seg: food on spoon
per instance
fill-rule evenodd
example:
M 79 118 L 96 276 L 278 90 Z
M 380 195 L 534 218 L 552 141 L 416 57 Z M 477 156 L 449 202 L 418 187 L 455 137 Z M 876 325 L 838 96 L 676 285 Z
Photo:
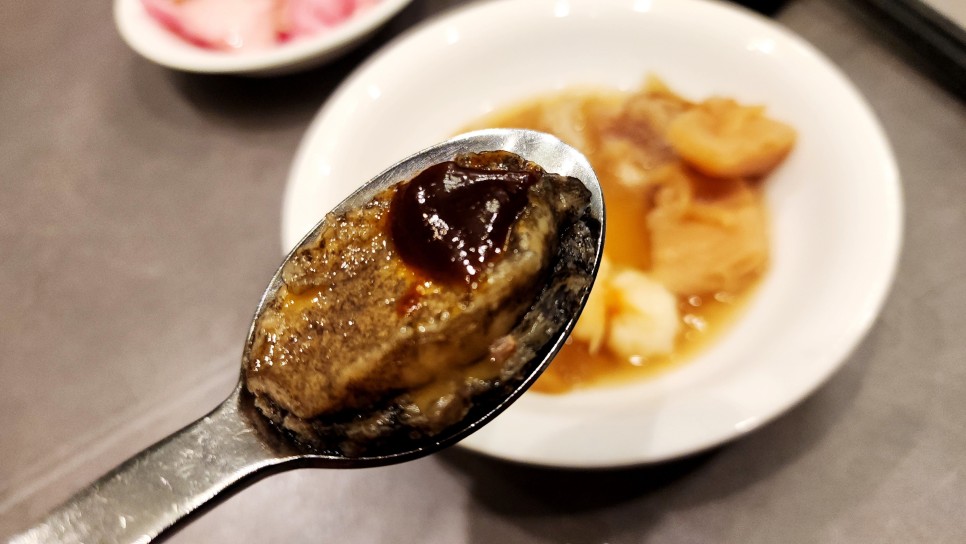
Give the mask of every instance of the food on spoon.
M 594 257 L 587 214 L 590 193 L 579 180 L 546 173 L 540 167 L 506 151 L 464 155 L 429 168 L 410 180 L 389 188 L 358 209 L 327 217 L 317 239 L 299 249 L 282 271 L 283 285 L 257 323 L 250 356 L 244 363 L 244 379 L 258 406 L 270 419 L 306 443 L 352 455 L 401 432 L 409 436 L 431 436 L 465 417 L 477 396 L 511 381 L 553 333 L 553 322 L 564 323 L 578 293 L 590 283 Z
M 562 392 L 581 386 L 651 375 L 685 359 L 724 330 L 768 268 L 769 249 L 766 212 L 761 180 L 782 162 L 794 145 L 796 134 L 790 126 L 766 116 L 763 107 L 743 105 L 729 98 L 713 97 L 696 103 L 679 95 L 653 76 L 639 91 L 627 93 L 609 90 L 570 90 L 500 110 L 468 128 L 527 128 L 552 133 L 584 153 L 597 173 L 607 204 L 608 237 L 603 262 L 592 292 L 571 339 L 533 388 L 542 392 Z
M 357 12 L 376 4 L 380 0 L 141 0 L 147 12 L 164 26 L 190 43 L 205 48 L 222 51 L 258 50 L 274 47 L 281 43 L 324 32 L 344 23 Z
M 572 332 L 572 338 L 585 343 L 591 353 L 597 353 L 606 339 L 610 297 L 608 289 L 595 288 L 591 291 L 580 317 Z M 595 281 L 605 285 L 609 283 L 612 272 L 612 266 L 605 256 L 601 261 Z

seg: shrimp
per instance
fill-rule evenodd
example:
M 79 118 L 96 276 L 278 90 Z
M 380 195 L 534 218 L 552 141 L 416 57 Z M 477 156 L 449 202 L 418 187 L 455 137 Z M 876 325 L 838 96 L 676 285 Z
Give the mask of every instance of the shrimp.
M 643 273 L 632 269 L 624 269 L 612 275 L 609 285 L 609 301 L 612 305 L 613 311 L 607 334 L 607 346 L 610 351 L 623 358 L 632 360 L 658 355 L 666 355 L 673 351 L 676 339 L 681 327 L 681 322 L 675 296 L 666 288 Z

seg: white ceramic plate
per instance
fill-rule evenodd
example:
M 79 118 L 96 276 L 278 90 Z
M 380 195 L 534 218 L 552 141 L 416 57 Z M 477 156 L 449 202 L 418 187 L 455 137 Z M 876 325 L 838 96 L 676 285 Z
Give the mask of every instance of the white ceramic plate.
M 360 67 L 328 101 L 305 136 L 292 170 L 283 210 L 283 242 L 289 248 L 329 209 L 360 184 L 406 155 L 452 135 L 469 121 L 505 104 L 572 85 L 592 85 L 634 89 L 649 71 L 660 75 L 676 90 L 696 99 L 719 93 L 745 102 L 766 104 L 771 114 L 794 125 L 800 134 L 795 151 L 766 184 L 771 218 L 772 266 L 754 299 L 729 332 L 696 358 L 652 380 L 555 396 L 528 393 L 496 420 L 461 443 L 467 448 L 502 458 L 550 466 L 612 467 L 664 460 L 706 449 L 751 431 L 790 408 L 823 383 L 845 360 L 875 319 L 893 277 L 900 246 L 902 207 L 897 169 L 887 141 L 869 107 L 842 74 L 808 44 L 771 21 L 730 5 L 696 0 L 503 0 L 470 5 L 428 22 L 399 38 Z
M 328 31 L 296 40 L 262 51 L 227 53 L 209 50 L 192 45 L 165 28 L 147 13 L 140 0 L 114 0 L 115 22 L 121 36 L 130 47 L 145 58 L 161 65 L 188 72 L 252 75 L 277 75 L 315 66 L 337 57 L 362 41 L 385 23 L 412 0 L 383 0 L 378 4 L 360 12 L 342 24 Z

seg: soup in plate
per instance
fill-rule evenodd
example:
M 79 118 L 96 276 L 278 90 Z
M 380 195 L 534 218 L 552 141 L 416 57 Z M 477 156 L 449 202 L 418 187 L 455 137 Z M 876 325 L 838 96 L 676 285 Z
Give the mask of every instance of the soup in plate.
M 607 237 L 602 265 L 590 299 L 568 343 L 533 388 L 544 393 L 561 393 L 577 388 L 651 376 L 683 362 L 704 348 L 736 318 L 769 267 L 768 216 L 762 192 L 767 176 L 778 167 L 795 145 L 795 129 L 766 115 L 764 106 L 742 104 L 730 98 L 713 96 L 697 102 L 680 96 L 654 76 L 635 92 L 577 88 L 535 98 L 491 113 L 467 128 L 526 128 L 551 133 L 584 152 L 597 173 L 603 189 L 607 211 Z

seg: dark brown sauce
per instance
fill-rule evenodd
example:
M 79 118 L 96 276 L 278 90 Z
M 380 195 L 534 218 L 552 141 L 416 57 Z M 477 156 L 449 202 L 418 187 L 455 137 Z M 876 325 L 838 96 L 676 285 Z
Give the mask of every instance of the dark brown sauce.
M 454 162 L 445 162 L 430 167 L 398 188 L 393 198 L 389 217 L 392 240 L 399 255 L 406 263 L 432 280 L 473 284 L 488 263 L 498 256 L 506 245 L 511 227 L 528 202 L 527 189 L 538 180 L 539 173 L 527 170 L 488 170 L 462 167 Z

